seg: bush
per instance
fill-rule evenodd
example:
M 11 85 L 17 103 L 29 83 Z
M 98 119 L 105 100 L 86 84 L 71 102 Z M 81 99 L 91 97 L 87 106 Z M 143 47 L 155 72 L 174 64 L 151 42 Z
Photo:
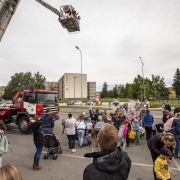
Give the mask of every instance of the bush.
M 157 108 L 162 107 L 162 103 L 154 102 L 150 102 L 150 108 Z

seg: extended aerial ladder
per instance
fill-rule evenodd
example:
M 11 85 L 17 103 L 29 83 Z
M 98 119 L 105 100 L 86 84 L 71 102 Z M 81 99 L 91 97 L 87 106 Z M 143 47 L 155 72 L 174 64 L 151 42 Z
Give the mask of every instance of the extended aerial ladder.
M 62 26 L 67 29 L 69 33 L 73 33 L 78 32 L 80 31 L 80 27 L 79 25 L 80 21 L 80 17 L 72 5 L 65 5 L 60 7 L 60 11 L 59 11 L 55 8 L 49 4 L 42 0 L 35 0 L 38 2 L 57 15 L 58 15 L 58 19 Z M 9 23 L 10 23 L 11 19 L 15 12 L 21 0 L 0 0 L 0 42 L 6 30 Z

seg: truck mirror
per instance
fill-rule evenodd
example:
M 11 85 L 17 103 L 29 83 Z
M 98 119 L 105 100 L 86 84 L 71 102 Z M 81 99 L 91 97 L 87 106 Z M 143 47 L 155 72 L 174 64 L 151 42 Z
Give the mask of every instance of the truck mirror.
M 35 104 L 35 99 L 33 97 L 29 97 L 28 100 L 29 103 L 34 104 Z

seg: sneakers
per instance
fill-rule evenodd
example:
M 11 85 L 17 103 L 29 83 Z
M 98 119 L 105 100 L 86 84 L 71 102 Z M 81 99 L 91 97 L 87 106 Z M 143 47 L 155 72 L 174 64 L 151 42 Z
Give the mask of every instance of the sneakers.
M 73 153 L 77 151 L 74 149 L 71 150 L 72 154 Z
M 88 145 L 91 147 L 92 147 L 92 145 Z
M 174 156 L 174 158 L 179 159 L 180 159 L 180 157 L 178 156 Z

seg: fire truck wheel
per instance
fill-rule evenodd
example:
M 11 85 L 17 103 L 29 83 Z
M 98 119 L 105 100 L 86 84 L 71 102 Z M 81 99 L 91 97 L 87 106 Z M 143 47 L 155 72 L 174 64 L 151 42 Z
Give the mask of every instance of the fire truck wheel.
M 28 133 L 31 129 L 31 128 L 28 124 L 29 120 L 28 117 L 24 116 L 20 118 L 18 122 L 18 127 L 20 131 L 24 133 Z

